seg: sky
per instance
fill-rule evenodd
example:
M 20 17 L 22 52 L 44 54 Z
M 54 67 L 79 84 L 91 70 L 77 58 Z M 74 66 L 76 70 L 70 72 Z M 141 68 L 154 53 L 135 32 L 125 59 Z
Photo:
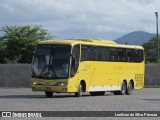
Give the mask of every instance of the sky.
M 0 0 L 0 28 L 9 25 L 21 25 L 19 26 L 28 25 L 41 25 L 43 28 L 48 30 L 51 35 L 56 36 L 55 39 L 83 38 L 94 38 L 99 39 L 114 40 L 130 32 L 137 31 L 144 31 L 152 33 L 156 33 L 156 21 L 155 12 L 160 12 L 160 0 Z

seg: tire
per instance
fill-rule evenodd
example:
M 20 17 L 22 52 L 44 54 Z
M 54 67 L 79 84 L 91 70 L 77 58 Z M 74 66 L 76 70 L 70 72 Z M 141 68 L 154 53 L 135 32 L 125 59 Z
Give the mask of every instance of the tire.
M 127 89 L 126 84 L 123 80 L 123 82 L 121 88 L 120 95 L 125 95 L 126 93 L 126 89 L 127 91 L 126 87 Z
M 79 84 L 79 88 L 78 92 L 75 93 L 75 96 L 78 97 L 82 97 L 83 92 L 83 88 L 82 83 Z
M 132 94 L 133 86 L 131 80 L 128 85 L 126 93 L 127 95 L 131 95 Z
M 115 91 L 113 92 L 115 96 L 116 95 L 125 95 L 127 90 L 126 84 L 123 80 L 122 84 L 121 89 L 120 91 Z
M 90 92 L 90 95 L 93 96 L 100 96 L 105 94 L 105 91 L 101 91 L 99 92 Z
M 45 94 L 47 98 L 52 98 L 53 94 L 53 92 L 49 92 L 45 91 Z

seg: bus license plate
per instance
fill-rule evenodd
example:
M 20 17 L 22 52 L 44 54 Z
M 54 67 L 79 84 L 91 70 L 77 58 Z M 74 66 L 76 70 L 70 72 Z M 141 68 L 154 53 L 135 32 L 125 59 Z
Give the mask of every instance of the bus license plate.
M 45 87 L 45 91 L 51 91 L 51 88 L 49 87 Z

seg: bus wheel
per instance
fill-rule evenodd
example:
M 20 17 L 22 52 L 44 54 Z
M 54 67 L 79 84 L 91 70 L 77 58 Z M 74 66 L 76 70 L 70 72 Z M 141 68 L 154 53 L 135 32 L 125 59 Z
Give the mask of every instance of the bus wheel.
M 126 93 L 127 88 L 126 90 L 126 84 L 124 80 L 122 83 L 121 90 L 119 91 L 115 91 L 113 92 L 115 96 L 116 95 L 125 95 Z
M 129 95 L 133 94 L 132 93 L 133 88 L 132 83 L 130 80 L 128 87 L 127 88 L 126 94 Z
M 45 91 L 45 94 L 47 98 L 52 98 L 53 94 L 53 92 L 49 92 Z
M 75 93 L 76 98 L 77 97 L 81 97 L 83 92 L 83 88 L 82 83 L 79 84 L 79 88 L 78 92 Z
M 102 92 L 90 92 L 91 97 L 92 96 L 96 96 L 103 95 L 105 94 L 105 91 L 100 91 Z
M 120 95 L 125 95 L 126 93 L 126 84 L 124 80 L 121 87 Z

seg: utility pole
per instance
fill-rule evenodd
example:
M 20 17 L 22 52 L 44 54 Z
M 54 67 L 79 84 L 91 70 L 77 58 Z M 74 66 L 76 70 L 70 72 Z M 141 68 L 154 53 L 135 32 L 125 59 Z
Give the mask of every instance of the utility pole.
M 155 12 L 156 18 L 156 23 L 157 35 L 157 41 L 158 47 L 157 50 L 158 48 L 157 54 L 158 52 L 157 60 L 159 60 L 160 58 L 160 53 L 159 55 L 160 51 L 159 44 L 158 31 L 158 12 Z

